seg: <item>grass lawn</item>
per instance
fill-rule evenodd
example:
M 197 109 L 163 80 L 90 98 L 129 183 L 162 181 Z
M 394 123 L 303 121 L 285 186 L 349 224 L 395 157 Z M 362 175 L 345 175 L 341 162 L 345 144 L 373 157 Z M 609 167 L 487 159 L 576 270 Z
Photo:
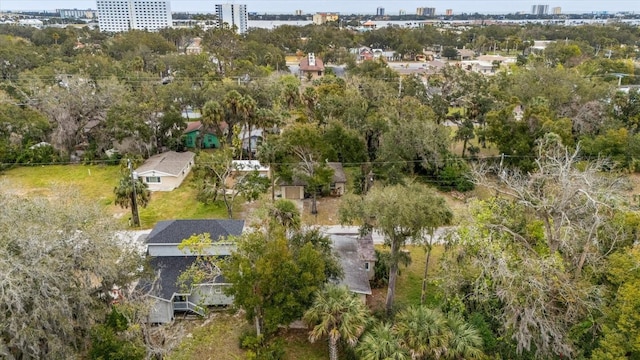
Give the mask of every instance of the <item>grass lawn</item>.
M 244 351 L 240 349 L 238 340 L 245 327 L 246 322 L 244 317 L 222 312 L 224 313 L 214 313 L 200 326 L 194 327 L 190 333 L 183 337 L 183 340 L 178 347 L 171 352 L 166 358 L 170 360 L 223 360 L 245 359 Z M 183 320 L 186 321 L 196 321 L 194 320 Z
M 78 191 L 89 201 L 94 201 L 104 206 L 105 212 L 121 220 L 122 224 L 126 228 L 130 214 L 130 209 L 124 209 L 114 205 L 114 196 L 113 191 L 118 182 L 120 168 L 116 166 L 92 165 L 54 165 L 37 167 L 23 167 L 12 169 L 0 174 L 0 181 L 5 190 L 14 193 L 29 196 L 49 196 L 69 188 L 73 191 Z M 226 209 L 221 202 L 215 204 L 205 205 L 196 200 L 196 190 L 190 185 L 193 176 L 189 175 L 178 189 L 170 192 L 152 192 L 151 200 L 147 208 L 139 209 L 142 228 L 152 228 L 157 221 L 172 219 L 203 218 L 227 218 Z M 237 204 L 234 210 L 240 210 L 241 205 Z
M 401 272 L 396 287 L 396 306 L 401 307 L 420 304 L 421 290 L 426 258 L 426 253 L 423 247 L 419 246 L 410 245 L 405 248 L 410 254 L 412 260 L 410 265 L 406 268 L 401 268 Z M 428 276 L 426 306 L 439 306 L 442 301 L 442 294 L 434 284 L 438 270 L 438 262 L 442 256 L 444 250 L 444 246 L 434 246 L 431 253 Z
M 401 267 L 396 286 L 396 291 L 394 303 L 396 308 L 400 309 L 412 305 L 419 305 L 420 303 L 422 281 L 426 258 L 426 254 L 423 247 L 414 245 L 409 245 L 404 248 L 410 253 L 412 261 L 407 268 Z M 444 246 L 434 246 L 431 255 L 428 277 L 426 305 L 432 307 L 437 307 L 443 302 L 442 294 L 439 290 L 435 280 L 438 272 L 438 263 L 443 254 Z M 383 311 L 385 304 L 387 288 L 373 289 L 373 295 L 370 302 L 370 307 L 375 311 Z M 386 251 L 389 249 L 377 244 L 376 249 Z
M 250 329 L 250 326 L 242 315 L 225 312 L 217 312 L 212 314 L 205 320 L 182 320 L 183 324 L 173 323 L 174 330 L 180 332 L 183 339 L 177 347 L 167 356 L 167 360 L 226 360 L 245 359 L 245 351 L 240 348 L 239 339 L 244 331 Z M 328 347 L 327 342 L 322 340 L 312 344 L 308 342 L 308 331 L 292 329 L 283 332 L 280 336 L 286 351 L 285 360 L 323 360 L 328 358 Z
M 308 341 L 308 332 L 304 330 L 290 330 L 282 337 L 285 344 L 286 353 L 285 360 L 297 360 L 301 359 L 308 360 L 324 360 L 329 357 L 328 350 L 328 342 L 324 338 L 312 344 Z

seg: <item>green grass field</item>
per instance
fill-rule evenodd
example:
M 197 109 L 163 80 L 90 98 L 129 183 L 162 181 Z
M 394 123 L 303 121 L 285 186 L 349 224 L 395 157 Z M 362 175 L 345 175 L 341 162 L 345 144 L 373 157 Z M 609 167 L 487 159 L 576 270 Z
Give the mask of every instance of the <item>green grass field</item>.
M 397 282 L 396 297 L 395 302 L 398 308 L 420 304 L 422 282 L 426 260 L 426 253 L 423 247 L 419 246 L 407 246 L 406 249 L 410 254 L 412 260 L 410 265 L 406 268 L 401 268 L 401 274 Z M 440 305 L 442 301 L 442 295 L 437 286 L 434 284 L 438 270 L 438 262 L 442 256 L 444 249 L 442 246 L 434 246 L 430 257 L 430 261 L 427 279 L 427 287 L 425 305 L 436 307 Z
M 116 166 L 92 165 L 53 165 L 55 166 L 23 167 L 12 169 L 0 174 L 0 182 L 5 190 L 14 193 L 27 196 L 51 196 L 68 189 L 79 192 L 87 201 L 100 203 L 104 208 L 106 213 L 119 219 L 126 228 L 130 215 L 130 209 L 124 209 L 114 205 L 114 190 L 120 176 L 120 168 Z M 159 220 L 197 218 L 227 218 L 226 209 L 222 203 L 206 205 L 196 201 L 196 191 L 191 185 L 192 176 L 189 176 L 178 189 L 170 192 L 152 192 L 151 200 L 147 208 L 140 208 L 141 227 L 146 228 L 152 228 Z M 239 210 L 241 206 L 236 206 L 235 210 Z

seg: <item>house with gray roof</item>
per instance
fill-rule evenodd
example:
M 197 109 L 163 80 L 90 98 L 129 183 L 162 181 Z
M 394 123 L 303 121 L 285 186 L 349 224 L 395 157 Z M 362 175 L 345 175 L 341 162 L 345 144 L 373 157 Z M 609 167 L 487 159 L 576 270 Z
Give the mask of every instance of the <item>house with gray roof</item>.
M 223 274 L 218 274 L 200 284 L 193 284 L 188 288 L 181 287 L 178 283 L 178 277 L 195 263 L 198 257 L 187 250 L 181 250 L 177 247 L 182 241 L 194 235 L 209 234 L 212 241 L 210 248 L 203 249 L 204 255 L 211 256 L 229 256 L 235 248 L 234 242 L 228 241 L 228 236 L 238 236 L 242 234 L 244 227 L 244 220 L 197 219 L 196 220 L 178 220 L 160 221 L 146 238 L 147 253 L 150 257 L 150 265 L 154 272 L 154 282 L 144 278 L 138 285 L 138 289 L 146 292 L 152 303 L 148 319 L 149 323 L 167 323 L 173 321 L 176 312 L 183 313 L 204 314 L 204 306 L 225 306 L 233 303 L 233 298 L 224 294 L 224 289 L 230 285 L 225 280 Z
M 172 151 L 167 152 L 155 155 L 146 160 L 144 164 L 135 170 L 137 174 L 148 187 L 152 191 L 171 191 L 178 187 L 190 172 L 194 164 L 195 153 L 189 151 L 180 153 Z
M 360 245 L 358 239 L 350 236 L 338 235 L 330 235 L 333 251 L 340 263 L 343 273 L 343 277 L 339 282 L 340 285 L 344 285 L 352 292 L 358 295 L 363 302 L 366 302 L 367 296 L 372 294 L 370 285 L 368 272 L 365 268 L 365 261 L 362 260 L 362 251 L 359 249 Z M 373 270 L 373 264 L 370 268 Z

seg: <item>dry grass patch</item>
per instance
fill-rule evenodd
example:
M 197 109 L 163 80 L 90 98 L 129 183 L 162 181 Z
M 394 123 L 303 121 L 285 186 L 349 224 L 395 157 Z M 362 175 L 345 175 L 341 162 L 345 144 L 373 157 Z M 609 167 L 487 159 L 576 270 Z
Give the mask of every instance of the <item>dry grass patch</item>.
M 280 337 L 284 340 L 286 351 L 285 360 L 324 360 L 329 357 L 328 350 L 328 342 L 322 339 L 312 344 L 308 341 L 308 332 L 305 330 L 297 330 L 291 329 Z
M 230 315 L 232 314 L 224 313 L 213 313 L 205 320 L 185 320 L 182 322 L 192 322 L 192 326 L 187 333 L 183 334 L 182 341 L 166 358 L 170 360 L 227 360 L 244 359 L 244 351 L 239 348 L 239 338 L 246 324 L 244 317 L 240 314 Z M 174 324 L 171 326 L 180 326 Z
M 341 201 L 341 197 L 324 197 L 317 199 L 317 206 L 318 212 L 315 216 L 311 214 L 311 209 L 312 199 L 307 199 L 303 200 L 302 219 L 303 224 L 308 225 L 334 225 L 340 223 L 337 214 Z

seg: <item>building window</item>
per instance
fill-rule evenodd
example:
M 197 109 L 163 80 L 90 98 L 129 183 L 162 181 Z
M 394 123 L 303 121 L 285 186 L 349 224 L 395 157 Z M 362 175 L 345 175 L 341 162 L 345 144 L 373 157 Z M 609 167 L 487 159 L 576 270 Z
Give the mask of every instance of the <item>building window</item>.
M 161 178 L 156 176 L 152 176 L 154 177 L 146 177 L 145 179 L 146 183 L 161 183 Z
M 214 293 L 217 294 L 222 294 L 222 287 L 218 286 L 215 286 L 214 289 Z
M 369 262 L 365 262 L 365 270 L 369 271 L 370 269 L 370 264 Z

